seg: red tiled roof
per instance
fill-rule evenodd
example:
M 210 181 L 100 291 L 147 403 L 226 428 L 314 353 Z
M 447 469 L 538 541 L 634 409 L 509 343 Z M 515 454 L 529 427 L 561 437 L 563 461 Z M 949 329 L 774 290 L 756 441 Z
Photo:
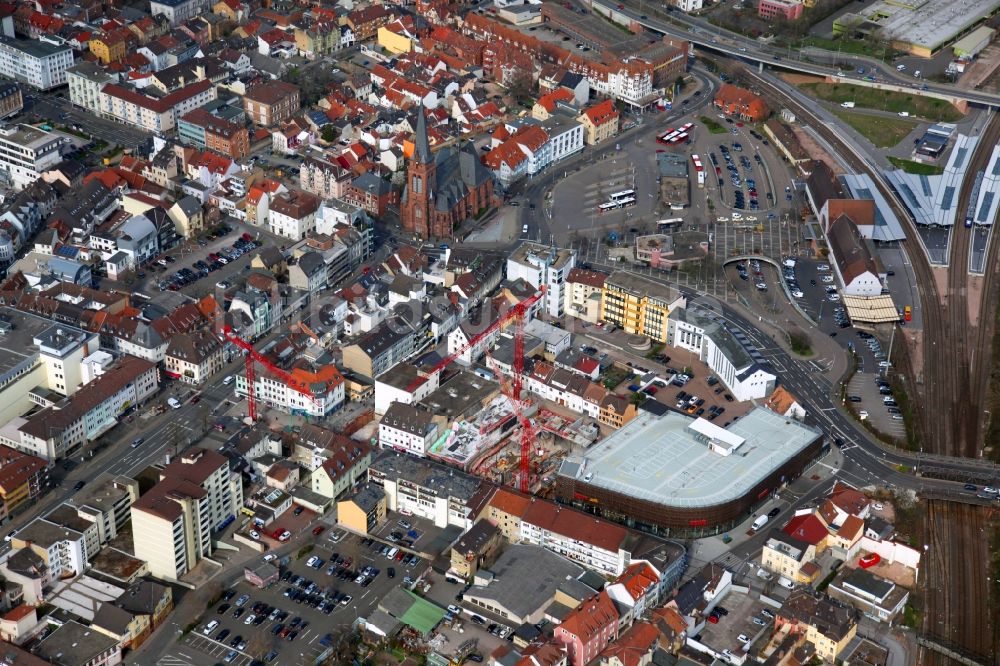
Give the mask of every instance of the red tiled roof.
M 782 530 L 790 536 L 811 545 L 816 545 L 829 535 L 827 528 L 813 513 L 809 513 L 792 518 Z
M 619 615 L 614 604 L 605 591 L 603 591 L 584 602 L 570 613 L 559 626 L 560 629 L 578 638 L 582 644 L 586 644 L 609 626 L 618 622 Z
M 157 113 L 163 113 L 171 109 L 180 102 L 209 90 L 214 85 L 208 80 L 201 80 L 179 89 L 161 98 L 151 98 L 117 84 L 108 84 L 103 87 L 102 92 Z
M 617 525 L 582 512 L 541 500 L 535 500 L 527 507 L 521 519 L 548 531 L 612 552 L 617 552 L 628 535 L 626 528 Z
M 587 117 L 596 127 L 618 119 L 619 113 L 614 107 L 613 100 L 607 99 L 586 109 L 584 113 Z

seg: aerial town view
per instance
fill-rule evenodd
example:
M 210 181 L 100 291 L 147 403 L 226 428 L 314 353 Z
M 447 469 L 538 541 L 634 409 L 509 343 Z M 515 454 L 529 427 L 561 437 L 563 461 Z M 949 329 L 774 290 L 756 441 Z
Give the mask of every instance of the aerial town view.
M 1000 662 L 1000 240 L 991 237 L 1000 213 L 1000 0 L 0 0 L 0 666 L 460 666 L 803 666 L 997 666 Z

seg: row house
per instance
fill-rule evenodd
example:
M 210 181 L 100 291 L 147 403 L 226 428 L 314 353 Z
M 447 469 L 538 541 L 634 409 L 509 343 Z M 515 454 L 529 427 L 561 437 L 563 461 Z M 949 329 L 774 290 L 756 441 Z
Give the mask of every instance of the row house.
M 271 233 L 294 240 L 303 240 L 315 230 L 315 218 L 320 202 L 316 196 L 299 190 L 293 190 L 276 196 L 271 200 L 268 224 Z
M 310 60 L 339 51 L 345 46 L 342 34 L 342 27 L 332 20 L 317 20 L 306 18 L 299 22 L 294 29 L 294 41 L 298 54 Z
M 273 80 L 256 84 L 248 89 L 244 97 L 244 107 L 250 120 L 255 124 L 262 127 L 273 127 L 297 113 L 300 106 L 300 92 L 298 87 L 292 84 L 277 80 Z
M 345 24 L 351 28 L 355 42 L 362 42 L 376 36 L 378 29 L 390 23 L 397 16 L 391 10 L 381 5 L 373 5 L 366 8 L 352 11 L 343 19 Z
M 356 205 L 365 211 L 376 217 L 382 217 L 390 205 L 399 205 L 399 190 L 393 187 L 390 181 L 380 177 L 374 171 L 368 171 L 349 183 L 342 198 L 347 202 Z
M 224 362 L 223 347 L 218 337 L 206 330 L 190 332 L 172 336 L 165 355 L 165 374 L 171 377 L 193 385 L 201 385 L 210 377 L 222 369 Z

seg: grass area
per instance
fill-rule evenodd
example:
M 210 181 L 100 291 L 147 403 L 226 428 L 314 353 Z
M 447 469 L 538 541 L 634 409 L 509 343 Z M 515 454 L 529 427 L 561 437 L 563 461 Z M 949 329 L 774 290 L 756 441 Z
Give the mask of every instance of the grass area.
M 801 356 L 811 356 L 812 352 L 809 337 L 800 331 L 795 330 L 788 332 L 788 337 L 789 343 L 793 352 Z
M 860 55 L 880 59 L 886 62 L 890 62 L 895 51 L 890 48 L 883 49 L 875 47 L 870 43 L 862 40 L 838 38 L 830 39 L 814 36 L 808 36 L 800 42 L 800 48 L 810 47 L 847 54 Z
M 816 592 L 824 592 L 831 583 L 838 573 L 837 570 L 833 570 L 816 586 Z
M 882 148 L 895 147 L 917 126 L 916 122 L 901 119 L 870 115 L 851 111 L 835 110 L 835 115 L 852 127 L 877 147 Z
M 802 84 L 798 86 L 819 99 L 838 104 L 852 100 L 857 107 L 881 110 L 897 113 L 903 111 L 909 112 L 911 116 L 934 121 L 953 122 L 961 119 L 963 115 L 951 105 L 943 100 L 912 94 L 880 90 L 863 86 L 819 82 Z
M 700 116 L 699 121 L 706 126 L 710 133 L 717 134 L 724 134 L 727 132 L 726 128 L 712 118 L 705 116 Z
M 300 548 L 297 552 L 295 556 L 295 560 L 300 560 L 307 555 L 312 552 L 314 548 L 314 544 L 308 544 Z
M 944 169 L 940 166 L 925 164 L 897 157 L 889 156 L 887 158 L 892 164 L 908 173 L 919 175 L 939 175 L 943 173 Z
M 604 383 L 603 381 L 604 387 L 608 390 L 612 390 L 628 378 L 630 377 L 632 373 L 616 366 L 612 366 L 605 374 Z

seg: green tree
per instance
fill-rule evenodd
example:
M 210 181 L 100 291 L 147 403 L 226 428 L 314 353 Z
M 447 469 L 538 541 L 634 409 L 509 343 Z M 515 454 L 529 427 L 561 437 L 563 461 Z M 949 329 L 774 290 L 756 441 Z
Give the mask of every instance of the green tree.
M 324 142 L 331 143 L 336 140 L 336 128 L 333 124 L 324 126 L 324 127 L 321 133 L 321 137 Z

